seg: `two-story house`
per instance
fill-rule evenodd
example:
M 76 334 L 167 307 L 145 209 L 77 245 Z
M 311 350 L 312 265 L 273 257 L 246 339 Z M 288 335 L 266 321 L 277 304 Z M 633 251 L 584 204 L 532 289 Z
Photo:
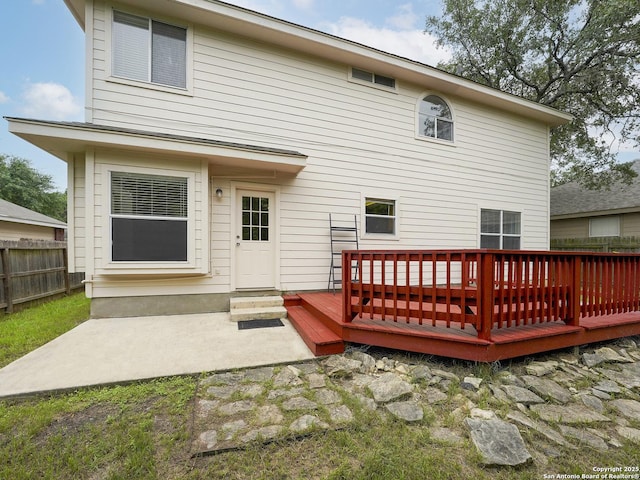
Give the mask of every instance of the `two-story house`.
M 228 310 L 229 298 L 243 292 L 311 291 L 326 289 L 330 262 L 329 214 L 357 220 L 360 248 L 498 248 L 542 250 L 549 246 L 549 128 L 571 121 L 569 115 L 444 72 L 430 66 L 216 0 L 118 0 L 64 0 L 86 34 L 86 121 L 81 123 L 8 118 L 10 131 L 68 163 L 70 269 L 86 272 L 86 293 L 91 298 L 94 317 Z

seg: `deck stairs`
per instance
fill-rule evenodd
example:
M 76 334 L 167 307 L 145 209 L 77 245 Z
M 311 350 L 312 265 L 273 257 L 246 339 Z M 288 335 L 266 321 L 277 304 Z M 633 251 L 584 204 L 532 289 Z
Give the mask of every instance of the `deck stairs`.
M 287 318 L 287 310 L 284 306 L 284 300 L 282 296 L 255 296 L 251 297 L 235 297 L 230 299 L 230 319 L 234 322 L 249 320 L 280 318 Z
M 342 333 L 340 325 L 330 318 L 329 314 L 316 308 L 308 302 L 304 300 L 304 296 L 294 295 L 286 295 L 284 304 L 288 312 L 288 318 L 309 349 L 317 356 L 322 356 L 343 353 L 345 348 L 345 344 L 342 338 Z

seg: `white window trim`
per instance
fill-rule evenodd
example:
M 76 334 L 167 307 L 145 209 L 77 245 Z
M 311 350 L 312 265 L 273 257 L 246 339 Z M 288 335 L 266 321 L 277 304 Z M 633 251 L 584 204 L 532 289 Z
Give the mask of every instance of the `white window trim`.
M 500 236 L 500 249 L 503 249 L 503 239 L 505 236 L 510 237 L 520 237 L 520 251 L 525 249 L 524 243 L 525 237 L 525 225 L 524 221 L 525 215 L 525 210 L 514 207 L 510 208 L 502 206 L 494 205 L 492 206 L 485 206 L 479 207 L 477 213 L 478 217 L 477 232 L 477 242 L 478 248 L 481 248 L 481 240 L 483 235 L 494 236 Z M 501 212 L 501 234 L 483 234 L 481 230 L 482 226 L 481 220 L 482 216 L 482 210 L 496 210 Z M 518 235 L 502 233 L 502 213 L 506 211 L 518 213 L 520 214 L 520 234 Z
M 348 66 L 347 76 L 349 82 L 364 86 L 373 88 L 387 92 L 392 93 L 398 94 L 398 78 L 380 74 L 379 75 L 394 79 L 394 87 L 391 87 L 380 84 L 374 82 L 370 82 L 356 78 L 352 77 L 352 69 L 355 68 L 366 72 L 371 73 L 375 76 L 377 73 L 367 69 L 352 66 Z
M 401 236 L 400 233 L 400 197 L 381 192 L 368 192 L 365 194 L 361 194 L 361 213 L 360 217 L 361 221 L 360 228 L 360 236 L 362 240 L 374 240 L 395 241 L 399 241 Z M 367 233 L 366 228 L 366 199 L 375 199 L 395 202 L 395 234 Z
M 150 273 L 162 274 L 167 273 L 193 273 L 197 267 L 195 256 L 196 230 L 195 203 L 195 184 L 196 172 L 189 171 L 161 169 L 112 164 L 101 164 L 100 170 L 103 181 L 103 193 L 105 198 L 103 232 L 105 232 L 102 243 L 103 253 L 102 265 L 103 273 L 121 274 Z M 187 261 L 156 262 L 140 261 L 113 261 L 111 243 L 112 236 L 111 189 L 111 175 L 113 171 L 118 172 L 135 173 L 187 178 Z
M 106 31 L 105 48 L 105 62 L 106 80 L 113 83 L 145 88 L 188 96 L 193 96 L 193 51 L 194 47 L 193 34 L 193 25 L 175 20 L 162 17 L 153 16 L 143 11 L 129 8 L 123 9 L 116 6 L 112 6 L 106 10 L 108 16 L 105 19 Z M 135 15 L 186 29 L 186 88 L 154 83 L 150 81 L 143 81 L 116 76 L 112 74 L 113 52 L 113 12 L 114 10 Z
M 451 100 L 441 93 L 433 91 L 423 91 L 415 103 L 414 122 L 414 136 L 416 140 L 434 143 L 451 147 L 456 147 L 457 131 L 456 125 L 457 125 L 456 115 Z M 420 134 L 420 106 L 423 99 L 430 95 L 437 96 L 447 103 L 451 112 L 453 133 L 453 140 L 448 140 L 425 136 Z
M 618 215 L 614 216 L 610 216 L 594 217 L 589 218 L 589 238 L 617 237 L 619 237 L 621 232 L 621 217 Z M 609 235 L 592 235 L 592 222 L 598 219 L 604 219 L 613 220 L 613 219 L 617 220 L 617 233 Z

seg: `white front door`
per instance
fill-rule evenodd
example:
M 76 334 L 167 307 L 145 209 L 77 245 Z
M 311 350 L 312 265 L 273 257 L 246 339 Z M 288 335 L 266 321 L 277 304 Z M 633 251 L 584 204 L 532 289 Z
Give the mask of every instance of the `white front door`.
M 236 197 L 236 231 L 235 235 L 236 289 L 271 289 L 276 287 L 275 276 L 276 255 L 275 248 L 275 194 L 271 192 L 266 192 L 246 190 L 237 190 Z

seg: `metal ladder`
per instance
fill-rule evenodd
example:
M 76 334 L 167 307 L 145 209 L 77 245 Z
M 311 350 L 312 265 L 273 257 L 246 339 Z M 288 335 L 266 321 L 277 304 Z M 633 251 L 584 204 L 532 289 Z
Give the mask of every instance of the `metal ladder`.
M 331 252 L 331 263 L 329 275 L 328 291 L 332 290 L 335 295 L 336 291 L 336 285 L 341 285 L 342 281 L 342 262 L 341 255 L 343 249 L 347 249 L 347 244 L 355 244 L 355 250 L 359 249 L 357 221 L 357 216 L 354 214 L 353 226 L 347 226 L 348 220 L 337 220 L 333 218 L 331 213 L 329 213 L 330 238 Z M 351 268 L 355 269 L 354 275 L 357 275 L 357 265 Z

